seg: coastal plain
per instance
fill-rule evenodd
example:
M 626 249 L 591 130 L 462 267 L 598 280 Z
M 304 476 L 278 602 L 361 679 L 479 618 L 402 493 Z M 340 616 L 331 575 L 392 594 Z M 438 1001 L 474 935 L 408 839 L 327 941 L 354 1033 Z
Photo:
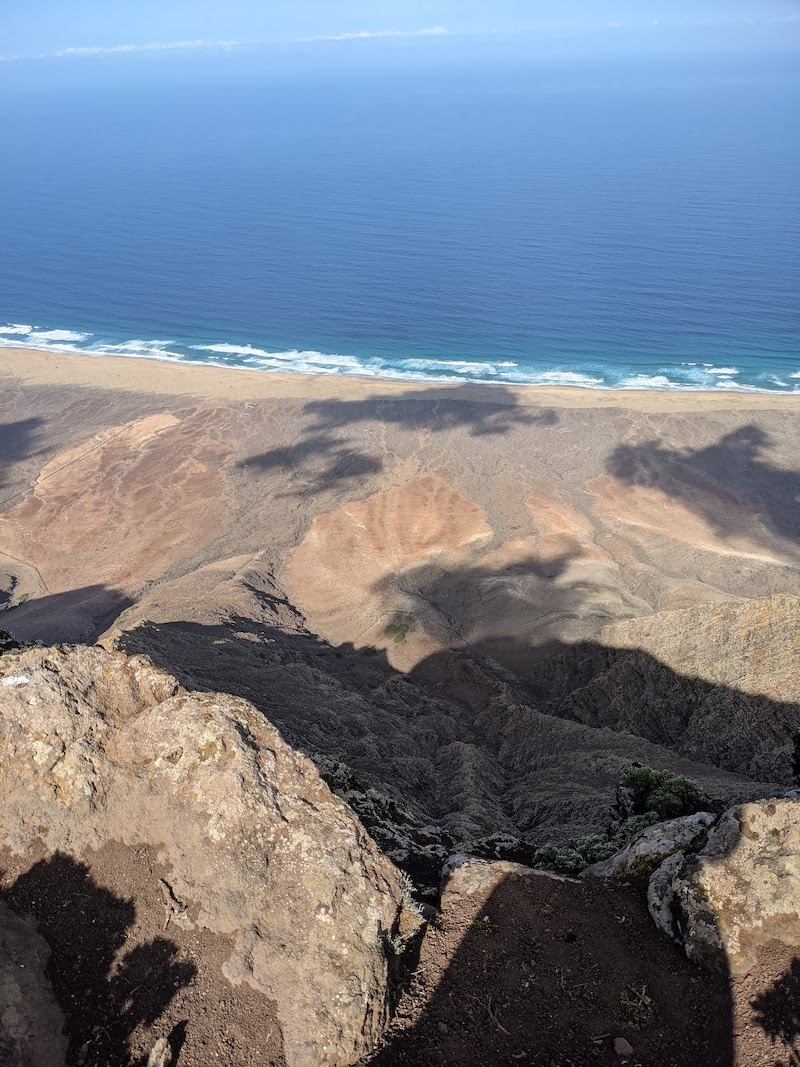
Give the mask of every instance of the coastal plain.
M 180 366 L 143 359 L 75 356 L 10 349 L 0 353 L 3 466 L 0 529 L 2 568 L 13 581 L 17 628 L 54 640 L 95 638 L 116 621 L 122 601 L 136 617 L 168 612 L 173 589 L 180 588 L 181 604 L 198 598 L 225 574 L 251 565 L 269 571 L 315 632 L 331 642 L 382 648 L 395 668 L 408 670 L 444 648 L 490 647 L 500 661 L 516 662 L 549 642 L 588 636 L 610 622 L 739 597 L 797 592 L 800 561 L 800 399 L 760 394 L 608 391 L 541 387 L 446 386 Z M 401 642 L 384 632 L 393 623 L 404 628 Z

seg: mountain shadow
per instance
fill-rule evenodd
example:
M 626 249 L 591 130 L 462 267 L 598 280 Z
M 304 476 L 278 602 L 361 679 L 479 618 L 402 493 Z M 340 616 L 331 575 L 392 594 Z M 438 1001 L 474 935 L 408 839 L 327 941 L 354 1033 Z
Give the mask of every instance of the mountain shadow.
M 192 689 L 227 692 L 249 699 L 284 735 L 290 744 L 313 757 L 328 782 L 339 783 L 353 805 L 355 793 L 363 795 L 357 813 L 395 861 L 413 868 L 417 854 L 424 853 L 424 826 L 446 849 L 498 833 L 539 844 L 566 842 L 582 833 L 605 832 L 619 775 L 635 761 L 698 779 L 708 792 L 723 799 L 783 789 L 791 783 L 793 738 L 800 721 L 800 709 L 792 703 L 753 698 L 730 687 L 679 674 L 652 656 L 585 642 L 580 646 L 584 673 L 590 663 L 600 675 L 611 668 L 627 702 L 642 703 L 638 694 L 658 691 L 665 723 L 659 741 L 636 734 L 621 721 L 614 730 L 602 718 L 604 687 L 597 689 L 598 722 L 572 721 L 543 696 L 536 700 L 477 645 L 431 655 L 408 676 L 391 668 L 384 653 L 369 647 L 332 646 L 310 634 L 290 634 L 251 619 L 233 618 L 223 623 L 144 623 L 119 635 L 118 646 L 129 654 L 145 654 Z M 688 754 L 681 735 L 693 710 L 701 723 L 708 713 L 707 747 L 696 741 L 703 733 L 694 722 L 695 743 Z M 570 667 L 573 646 L 551 641 L 547 651 Z M 720 724 L 726 708 L 735 710 L 723 733 Z M 576 687 L 585 690 L 585 676 L 576 669 Z M 429 854 L 435 866 L 438 846 Z
M 134 604 L 134 600 L 117 590 L 101 583 L 68 591 L 37 596 L 14 605 L 10 595 L 0 616 L 0 628 L 5 629 L 20 641 L 38 641 L 48 644 L 71 643 L 91 643 L 113 623 L 123 611 Z
M 40 431 L 44 424 L 44 419 L 36 417 L 12 422 L 0 423 L 0 491 L 9 484 L 8 472 L 11 464 L 30 457 L 35 454 L 36 445 L 41 435 Z M 4 499 L 0 496 L 0 509 L 13 498 Z

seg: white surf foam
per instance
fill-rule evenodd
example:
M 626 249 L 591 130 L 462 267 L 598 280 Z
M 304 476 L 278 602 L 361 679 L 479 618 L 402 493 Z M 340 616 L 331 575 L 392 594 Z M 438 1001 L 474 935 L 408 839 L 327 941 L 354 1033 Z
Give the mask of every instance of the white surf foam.
M 250 344 L 216 343 L 187 345 L 173 340 L 138 338 L 121 341 L 101 341 L 92 333 L 68 329 L 44 328 L 18 323 L 8 323 L 0 329 L 0 347 L 40 348 L 47 351 L 93 355 L 155 359 L 175 363 L 235 369 L 243 367 L 268 372 L 354 376 L 429 383 L 457 383 L 573 386 L 600 389 L 643 389 L 681 391 L 720 390 L 774 394 L 781 391 L 800 392 L 789 380 L 800 380 L 800 370 L 781 375 L 764 373 L 746 384 L 735 378 L 741 373 L 737 367 L 719 367 L 709 362 L 687 362 L 659 368 L 653 373 L 634 373 L 620 379 L 620 369 L 598 363 L 588 365 L 587 371 L 543 369 L 509 360 L 444 359 L 415 357 L 391 360 L 378 356 L 359 358 L 355 356 L 306 350 L 271 351 Z
M 192 350 L 199 351 L 204 351 L 221 354 L 244 356 L 260 356 L 273 358 L 278 358 L 276 355 L 265 350 L 257 348 L 251 345 L 237 345 L 225 343 L 214 343 L 203 345 L 197 344 L 189 346 Z
M 599 386 L 605 384 L 604 379 L 578 372 L 564 371 L 548 371 L 544 372 L 529 372 L 525 375 L 525 379 L 536 384 L 569 385 L 584 386 Z
M 69 342 L 78 343 L 88 340 L 93 334 L 67 330 L 52 329 L 54 330 L 33 330 L 28 333 L 29 340 L 37 342 L 43 341 L 52 342 Z
M 150 340 L 135 339 L 124 342 L 104 345 L 105 350 L 115 352 L 119 351 L 124 352 L 128 351 L 133 352 L 148 352 L 161 350 L 171 345 L 176 343 L 171 340 L 162 340 L 156 339 Z
M 679 383 L 675 383 L 664 375 L 657 375 L 635 374 L 624 379 L 618 386 L 621 389 L 678 389 L 683 387 Z

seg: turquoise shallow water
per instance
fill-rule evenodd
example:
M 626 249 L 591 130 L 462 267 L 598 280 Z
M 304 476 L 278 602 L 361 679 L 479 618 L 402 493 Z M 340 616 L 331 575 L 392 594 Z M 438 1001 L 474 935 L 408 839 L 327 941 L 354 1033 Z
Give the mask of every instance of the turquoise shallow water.
M 67 86 L 56 94 L 32 87 L 14 93 L 1 121 L 6 163 L 0 172 L 0 343 L 288 371 L 425 379 L 583 384 L 598 387 L 800 391 L 800 142 L 796 84 L 784 77 L 712 78 L 700 83 L 641 72 L 617 87 L 519 71 L 512 74 L 450 70 L 446 76 L 367 73 L 348 79 L 293 79 L 265 74 L 208 83 L 202 78 L 93 87 Z

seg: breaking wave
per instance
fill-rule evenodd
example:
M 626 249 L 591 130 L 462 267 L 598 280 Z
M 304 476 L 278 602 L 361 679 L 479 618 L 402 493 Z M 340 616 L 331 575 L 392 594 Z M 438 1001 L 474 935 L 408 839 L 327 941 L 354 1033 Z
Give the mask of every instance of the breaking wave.
M 249 343 L 183 341 L 176 339 L 140 338 L 120 339 L 82 330 L 8 322 L 0 327 L 0 346 L 92 355 L 153 359 L 176 363 L 313 375 L 344 375 L 406 381 L 448 383 L 475 383 L 579 387 L 597 389 L 800 393 L 800 370 L 783 367 L 748 371 L 740 367 L 693 360 L 652 367 L 652 361 L 642 360 L 639 367 L 598 359 L 582 366 L 555 359 L 446 358 L 441 356 L 396 358 L 373 355 L 359 356 L 298 349 L 274 350 Z

